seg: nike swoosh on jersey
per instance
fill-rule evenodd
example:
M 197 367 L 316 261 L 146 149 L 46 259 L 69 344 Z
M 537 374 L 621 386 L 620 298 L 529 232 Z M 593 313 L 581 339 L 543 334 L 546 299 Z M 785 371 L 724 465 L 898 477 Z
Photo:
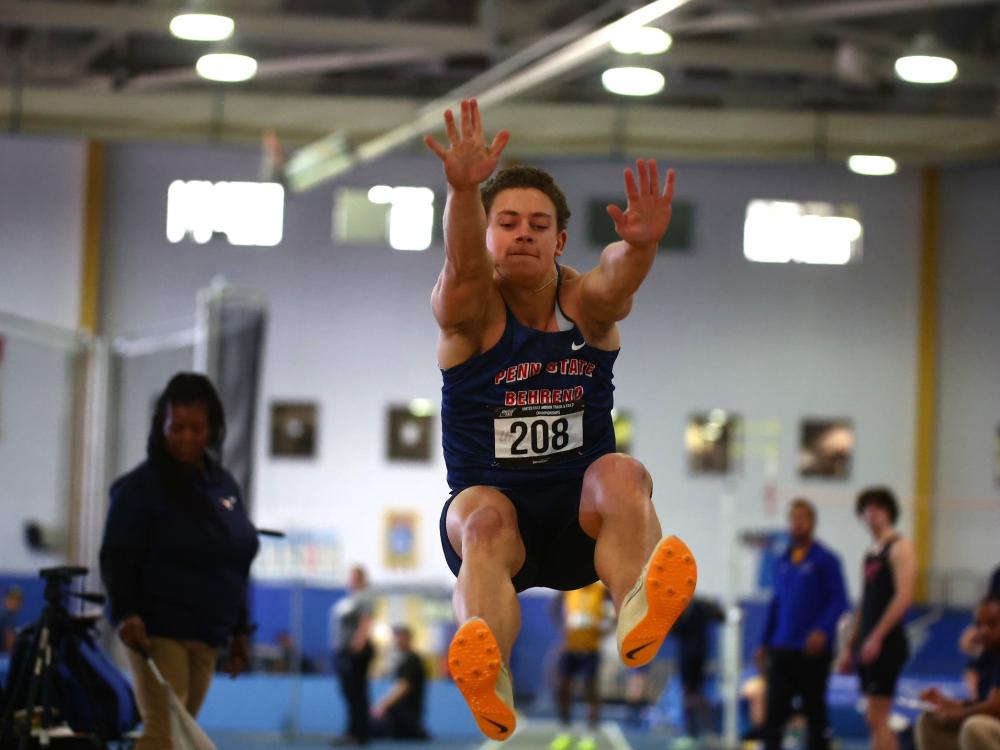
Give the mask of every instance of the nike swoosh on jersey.
M 571 350 L 576 351 L 586 346 L 586 342 L 585 341 L 578 344 L 575 342 L 571 343 Z

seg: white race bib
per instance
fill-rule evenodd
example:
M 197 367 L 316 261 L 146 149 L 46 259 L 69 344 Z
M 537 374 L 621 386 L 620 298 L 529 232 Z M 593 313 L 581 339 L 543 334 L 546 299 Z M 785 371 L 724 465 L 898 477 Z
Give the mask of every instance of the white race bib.
M 545 463 L 564 454 L 577 451 L 583 447 L 583 409 L 575 403 L 564 407 L 548 405 L 537 407 L 507 407 L 499 409 L 494 420 L 495 458 L 500 464 L 509 465 Z

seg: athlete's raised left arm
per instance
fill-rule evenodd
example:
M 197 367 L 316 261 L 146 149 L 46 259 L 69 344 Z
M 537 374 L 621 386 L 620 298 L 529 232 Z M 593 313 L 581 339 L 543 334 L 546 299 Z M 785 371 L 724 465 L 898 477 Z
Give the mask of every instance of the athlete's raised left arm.
M 632 298 L 651 268 L 661 239 L 666 231 L 670 221 L 675 178 L 673 170 L 668 170 L 665 185 L 661 193 L 659 178 L 655 160 L 636 160 L 635 174 L 631 169 L 625 169 L 624 180 L 628 204 L 625 211 L 612 204 L 606 208 L 615 224 L 615 229 L 621 240 L 606 247 L 602 253 L 599 265 L 584 275 L 581 286 L 581 301 L 587 317 L 594 323 L 612 324 L 626 317 L 631 308 Z

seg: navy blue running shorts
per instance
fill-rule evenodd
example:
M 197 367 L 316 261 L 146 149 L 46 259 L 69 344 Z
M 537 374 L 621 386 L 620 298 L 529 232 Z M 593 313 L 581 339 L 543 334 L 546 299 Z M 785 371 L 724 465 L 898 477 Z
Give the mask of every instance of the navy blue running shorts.
M 909 651 L 906 639 L 900 628 L 885 638 L 880 654 L 874 662 L 867 665 L 861 664 L 859 656 L 855 653 L 855 658 L 860 681 L 860 689 L 863 694 L 884 697 L 893 697 L 898 680 L 909 658 Z
M 516 591 L 520 592 L 535 586 L 566 591 L 578 589 L 595 582 L 598 578 L 594 565 L 595 540 L 589 537 L 580 527 L 578 517 L 583 478 L 582 472 L 578 478 L 556 482 L 544 481 L 535 486 L 511 488 L 495 487 L 515 506 L 519 530 L 526 552 L 525 563 L 512 580 Z M 449 567 L 457 578 L 461 565 L 461 559 L 450 543 L 447 533 L 446 520 L 451 503 L 461 490 L 452 493 L 444 505 L 439 524 L 442 545 Z

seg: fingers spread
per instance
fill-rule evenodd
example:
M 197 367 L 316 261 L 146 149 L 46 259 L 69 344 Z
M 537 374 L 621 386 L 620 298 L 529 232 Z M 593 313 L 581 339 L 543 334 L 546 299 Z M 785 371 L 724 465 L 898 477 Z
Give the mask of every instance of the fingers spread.
M 663 196 L 671 201 L 674 195 L 675 177 L 675 173 L 673 169 L 668 169 L 666 183 Z
M 489 151 L 493 158 L 497 158 L 501 153 L 507 144 L 510 138 L 510 133 L 506 130 L 501 130 L 496 135 L 491 144 Z
M 629 201 L 632 202 L 638 200 L 639 196 L 639 192 L 637 188 L 635 177 L 630 169 L 624 169 L 624 176 L 626 195 Z
M 619 207 L 613 204 L 609 204 L 606 208 L 607 212 L 614 222 L 616 227 L 619 227 L 625 220 L 625 214 Z
M 649 183 L 646 162 L 640 159 L 636 161 L 636 167 L 638 178 L 639 194 L 644 194 L 648 192 L 648 187 Z
M 446 109 L 444 116 L 446 128 L 448 138 L 451 144 L 454 145 L 459 141 L 459 136 L 454 119 L 454 115 L 450 109 Z
M 472 123 L 473 131 L 478 134 L 482 134 L 483 128 L 477 100 L 474 98 L 470 100 L 470 110 L 472 118 Z
M 463 139 L 472 138 L 473 130 L 470 100 L 462 100 L 461 105 L 461 132 Z
M 446 156 L 446 149 L 440 144 L 430 135 L 424 135 L 423 141 L 442 161 Z

